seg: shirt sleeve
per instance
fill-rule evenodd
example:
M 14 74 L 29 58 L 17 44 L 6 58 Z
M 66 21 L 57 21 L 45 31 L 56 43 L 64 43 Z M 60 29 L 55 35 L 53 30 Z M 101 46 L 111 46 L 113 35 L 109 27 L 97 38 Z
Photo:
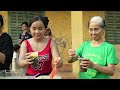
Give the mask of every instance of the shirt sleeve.
M 12 38 L 8 35 L 3 36 L 6 37 L 4 39 L 3 48 L 2 46 L 2 51 L 1 52 L 5 54 L 6 58 L 5 59 L 5 68 L 9 68 L 9 66 L 12 61 L 13 53 L 13 45 Z
M 116 55 L 116 51 L 114 47 L 115 46 L 111 46 L 109 50 L 108 50 L 107 63 L 108 64 L 118 64 L 118 60 Z
M 82 57 L 83 47 L 84 47 L 84 43 L 83 42 L 77 50 L 76 49 L 76 54 L 81 57 Z

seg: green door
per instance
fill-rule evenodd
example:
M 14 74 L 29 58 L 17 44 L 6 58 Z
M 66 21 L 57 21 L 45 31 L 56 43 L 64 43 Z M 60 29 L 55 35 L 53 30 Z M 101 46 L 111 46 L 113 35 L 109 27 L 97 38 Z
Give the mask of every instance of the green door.
M 21 23 L 25 21 L 29 22 L 30 18 L 32 18 L 32 17 L 37 15 L 44 16 L 44 11 L 8 11 L 9 18 L 8 21 L 9 19 L 8 23 L 9 21 L 8 27 L 9 25 L 9 29 L 8 32 L 11 37 L 12 37 L 13 43 L 13 44 L 18 43 L 18 39 L 19 33 L 21 33 L 22 32 L 21 27 Z

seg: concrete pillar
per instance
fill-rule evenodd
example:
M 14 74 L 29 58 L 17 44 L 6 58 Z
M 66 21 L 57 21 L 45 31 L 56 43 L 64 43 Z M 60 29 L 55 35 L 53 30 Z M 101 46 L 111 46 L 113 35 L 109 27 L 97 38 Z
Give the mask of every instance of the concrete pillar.
M 72 40 L 72 48 L 76 50 L 80 45 L 83 41 L 83 16 L 82 11 L 71 11 L 71 26 Z M 78 73 L 79 71 L 79 62 L 77 61 L 73 63 L 73 73 Z

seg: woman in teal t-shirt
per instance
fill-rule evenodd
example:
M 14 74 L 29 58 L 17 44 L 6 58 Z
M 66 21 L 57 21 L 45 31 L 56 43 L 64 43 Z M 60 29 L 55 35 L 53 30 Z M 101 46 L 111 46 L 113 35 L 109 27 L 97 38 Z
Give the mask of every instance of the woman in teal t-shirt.
M 80 66 L 81 68 L 80 67 L 79 77 L 77 78 L 82 79 L 110 79 L 110 75 L 111 77 L 114 73 L 115 69 L 115 65 L 118 64 L 117 58 L 116 57 L 116 53 L 115 49 L 113 45 L 104 41 L 103 34 L 104 36 L 105 21 L 102 17 L 98 16 L 95 16 L 91 18 L 88 23 L 89 33 L 91 36 L 92 40 L 90 41 L 83 42 L 81 46 L 75 51 L 74 49 L 70 49 L 68 50 L 69 56 L 68 62 L 71 63 L 76 62 L 74 61 L 78 60 L 78 57 L 83 57 L 83 60 L 80 60 Z M 85 69 L 86 69 L 86 71 L 81 71 Z

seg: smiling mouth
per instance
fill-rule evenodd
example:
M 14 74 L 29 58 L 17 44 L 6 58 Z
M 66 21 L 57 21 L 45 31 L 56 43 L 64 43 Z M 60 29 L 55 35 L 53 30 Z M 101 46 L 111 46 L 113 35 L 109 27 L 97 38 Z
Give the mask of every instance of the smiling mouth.
M 41 35 L 34 35 L 38 37 Z
M 96 37 L 96 35 L 92 35 L 92 37 Z

